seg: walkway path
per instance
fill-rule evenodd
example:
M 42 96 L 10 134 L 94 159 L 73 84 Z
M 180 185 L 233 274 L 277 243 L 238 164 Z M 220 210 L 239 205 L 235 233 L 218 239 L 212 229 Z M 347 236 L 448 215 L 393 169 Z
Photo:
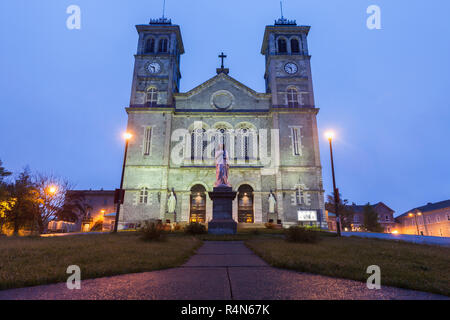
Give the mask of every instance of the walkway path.
M 82 290 L 67 290 L 66 283 L 0 291 L 0 299 L 137 299 L 212 300 L 244 299 L 253 300 L 266 299 L 271 300 L 330 299 L 449 299 L 446 297 L 415 291 L 384 287 L 380 290 L 368 290 L 364 283 L 278 269 L 269 266 L 252 252 L 241 242 L 206 242 L 186 264 L 178 268 L 150 272 L 109 277 L 82 281 Z

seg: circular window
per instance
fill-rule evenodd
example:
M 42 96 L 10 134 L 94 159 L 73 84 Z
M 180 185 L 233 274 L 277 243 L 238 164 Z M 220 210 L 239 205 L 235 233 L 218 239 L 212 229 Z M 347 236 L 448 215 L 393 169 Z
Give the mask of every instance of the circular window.
M 215 107 L 219 109 L 224 110 L 229 108 L 233 105 L 234 99 L 233 95 L 230 92 L 223 90 L 214 93 L 211 98 L 211 104 Z

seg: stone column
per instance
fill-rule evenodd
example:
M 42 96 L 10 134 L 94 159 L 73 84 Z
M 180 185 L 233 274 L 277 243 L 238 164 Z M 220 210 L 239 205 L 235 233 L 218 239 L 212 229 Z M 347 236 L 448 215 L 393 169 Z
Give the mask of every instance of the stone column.
M 183 192 L 182 196 L 181 211 L 181 222 L 189 222 L 190 206 L 190 193 L 188 192 Z
M 253 206 L 254 212 L 254 222 L 257 223 L 262 223 L 262 196 L 261 192 L 258 192 L 254 193 L 254 202 Z
M 213 203 L 211 199 L 208 199 L 208 197 L 206 197 L 206 222 L 208 222 L 212 220 L 213 216 Z
M 232 216 L 233 220 L 237 222 L 238 222 L 238 197 L 236 197 L 233 201 Z

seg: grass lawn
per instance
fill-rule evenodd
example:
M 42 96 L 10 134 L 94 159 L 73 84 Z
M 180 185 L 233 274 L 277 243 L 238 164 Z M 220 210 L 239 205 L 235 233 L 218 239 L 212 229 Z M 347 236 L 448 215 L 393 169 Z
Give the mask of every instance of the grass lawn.
M 127 233 L 96 235 L 85 235 L 61 237 L 37 238 L 24 237 L 20 238 L 0 238 L 0 289 L 14 288 L 60 282 L 65 282 L 69 276 L 66 272 L 68 265 L 78 265 L 81 269 L 81 278 L 85 279 L 130 273 L 149 271 L 179 266 L 185 262 L 196 250 L 201 244 L 201 240 L 191 237 L 169 237 L 163 242 L 144 242 L 137 233 Z
M 284 268 L 303 272 L 307 272 L 341 278 L 351 279 L 365 282 L 370 275 L 365 272 L 369 265 L 378 265 L 381 269 L 381 285 L 431 292 L 450 296 L 450 248 L 373 239 L 352 238 L 322 237 L 321 243 L 313 244 L 290 243 L 281 239 L 251 240 L 246 241 L 246 245 L 262 258 L 274 267 Z

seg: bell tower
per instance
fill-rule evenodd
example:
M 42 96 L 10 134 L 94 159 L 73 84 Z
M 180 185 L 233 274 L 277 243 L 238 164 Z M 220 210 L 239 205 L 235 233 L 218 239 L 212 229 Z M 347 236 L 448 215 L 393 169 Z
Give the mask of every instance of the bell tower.
M 170 19 L 164 17 L 150 20 L 149 24 L 137 25 L 136 27 L 139 37 L 135 62 L 132 89 L 130 103 L 130 107 L 173 107 L 174 103 L 173 94 L 179 92 L 179 88 L 181 76 L 180 69 L 180 57 L 184 52 L 184 48 L 181 35 L 180 26 L 172 24 Z
M 297 108 L 308 107 L 314 108 L 314 99 L 311 75 L 310 60 L 310 56 L 308 50 L 307 38 L 310 28 L 309 26 L 297 26 L 296 20 L 288 20 L 283 17 L 275 21 L 275 24 L 271 26 L 266 26 L 261 52 L 265 57 L 266 66 L 265 73 L 266 92 L 272 94 L 272 105 L 275 107 L 293 107 Z

